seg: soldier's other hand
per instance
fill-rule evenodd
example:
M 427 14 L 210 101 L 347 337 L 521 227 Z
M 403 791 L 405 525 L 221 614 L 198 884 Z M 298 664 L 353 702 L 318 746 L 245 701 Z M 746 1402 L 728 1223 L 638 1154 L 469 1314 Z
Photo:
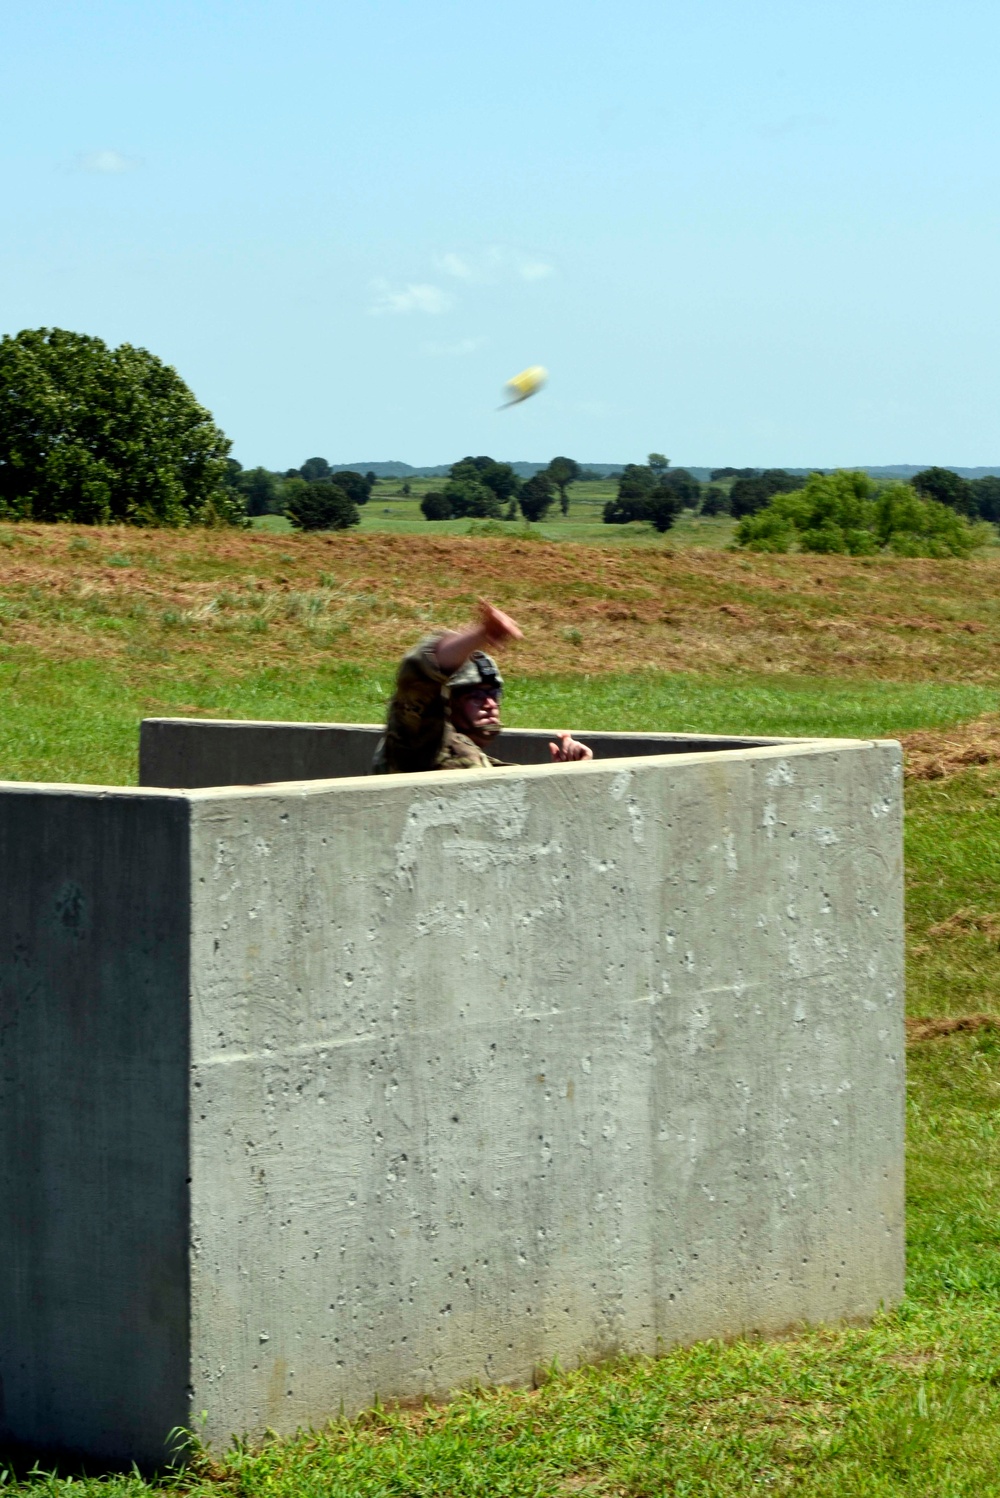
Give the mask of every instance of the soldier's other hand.
M 587 746 L 573 739 L 569 732 L 561 732 L 558 736 L 558 742 L 549 741 L 549 747 L 553 762 L 561 762 L 589 760 L 593 758 L 593 751 Z
M 523 639 L 523 633 L 514 621 L 506 614 L 491 604 L 484 598 L 479 598 L 479 612 L 480 622 L 491 643 L 498 644 L 511 639 L 516 640 Z

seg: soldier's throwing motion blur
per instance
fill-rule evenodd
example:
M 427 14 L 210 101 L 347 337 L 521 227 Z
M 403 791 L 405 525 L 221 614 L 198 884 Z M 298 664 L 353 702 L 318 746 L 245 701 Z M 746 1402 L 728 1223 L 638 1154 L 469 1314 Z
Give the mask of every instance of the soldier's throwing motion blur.
M 377 747 L 371 771 L 378 773 L 501 767 L 504 762 L 492 757 L 486 750 L 501 730 L 500 707 L 504 683 L 495 660 L 483 646 L 501 647 L 507 640 L 523 638 L 521 631 L 511 618 L 482 599 L 477 623 L 462 631 L 442 631 L 426 637 L 405 656 L 399 668 L 395 692 L 388 708 L 386 731 Z M 553 761 L 579 761 L 592 759 L 592 751 L 564 731 L 549 745 Z

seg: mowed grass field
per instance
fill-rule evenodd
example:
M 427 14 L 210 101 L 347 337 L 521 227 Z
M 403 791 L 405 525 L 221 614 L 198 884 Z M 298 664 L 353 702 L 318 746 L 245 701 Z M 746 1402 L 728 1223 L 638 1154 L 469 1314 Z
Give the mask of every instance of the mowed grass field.
M 484 592 L 521 621 L 527 638 L 504 657 L 509 721 L 542 726 L 904 735 L 908 752 L 909 1115 L 908 1298 L 870 1327 L 802 1328 L 775 1342 L 710 1343 L 577 1371 L 541 1370 L 535 1389 L 466 1391 L 439 1408 L 381 1410 L 290 1439 L 198 1457 L 186 1472 L 156 1479 L 45 1474 L 8 1466 L 1 1484 L 18 1493 L 141 1498 L 151 1490 L 249 1498 L 606 1494 L 1000 1495 L 1000 555 L 960 562 L 745 556 L 676 541 L 580 543 L 506 535 L 449 537 L 419 521 L 420 529 L 306 536 L 268 532 L 176 534 L 0 525 L 0 776 L 113 783 L 135 781 L 138 719 L 152 713 L 376 721 L 382 715 L 398 654 L 427 628 L 463 622 Z

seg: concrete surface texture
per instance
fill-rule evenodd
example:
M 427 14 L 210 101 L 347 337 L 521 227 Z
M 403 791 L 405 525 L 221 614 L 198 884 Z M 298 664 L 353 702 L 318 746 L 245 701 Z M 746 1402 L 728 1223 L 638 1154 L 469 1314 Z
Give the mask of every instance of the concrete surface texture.
M 188 1170 L 189 1106 L 189 807 L 182 798 L 5 784 L 0 789 L 0 1438 L 38 1452 L 71 1451 L 113 1461 L 159 1459 L 168 1430 L 189 1420 L 189 1249 Z
M 196 788 L 208 786 L 367 775 L 383 726 L 200 719 L 145 719 L 140 729 L 139 781 L 144 786 Z M 576 734 L 600 759 L 753 747 L 797 741 L 684 734 L 653 734 L 600 732 Z M 519 764 L 548 764 L 551 758 L 548 747 L 551 731 L 504 729 L 492 749 L 496 758 Z
M 46 827 L 45 858 L 19 854 L 20 901 L 4 922 L 0 1192 L 19 1206 L 0 1225 L 0 1356 L 7 1438 L 155 1464 L 170 1426 L 200 1418 L 209 1441 L 317 1422 L 381 1398 L 439 1395 L 470 1381 L 523 1380 L 556 1357 L 565 1365 L 620 1349 L 654 1352 L 674 1341 L 869 1315 L 903 1291 L 903 1093 L 901 757 L 895 744 L 816 741 L 507 770 L 129 793 L 0 787 L 3 851 Z M 59 926 L 73 909 L 90 912 L 71 938 Z

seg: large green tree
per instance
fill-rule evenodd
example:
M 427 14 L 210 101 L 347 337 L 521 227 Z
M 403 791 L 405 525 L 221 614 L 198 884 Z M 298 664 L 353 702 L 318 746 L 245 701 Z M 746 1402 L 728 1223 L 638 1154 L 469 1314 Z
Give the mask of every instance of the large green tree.
M 617 499 L 608 501 L 604 506 L 603 519 L 605 523 L 627 523 L 649 519 L 649 498 L 658 483 L 652 469 L 645 465 L 627 464 L 619 477 Z
M 144 349 L 125 344 L 113 349 L 97 338 L 58 329 L 42 328 L 0 338 L 0 515 L 15 519 L 178 526 L 193 523 L 243 523 L 246 506 L 240 491 L 226 482 L 230 443 L 175 370 Z
M 742 518 L 735 532 L 736 543 L 754 551 L 836 553 L 865 556 L 887 551 L 903 556 L 966 557 L 984 542 L 987 526 L 972 526 L 954 507 L 920 496 L 912 487 L 897 483 L 881 488 L 863 471 L 836 471 L 830 474 L 812 473 L 801 489 L 775 493 L 764 508 Z
M 484 486 L 490 490 L 501 505 L 512 498 L 516 498 L 520 490 L 521 480 L 510 464 L 499 462 L 487 456 L 472 457 L 468 456 L 453 465 L 450 470 L 450 480 L 460 483 L 472 482 Z
M 641 521 L 651 523 L 658 532 L 663 533 L 673 525 L 682 508 L 681 492 L 669 482 L 670 475 L 665 468 L 659 481 L 651 466 L 628 464 L 619 479 L 617 500 L 606 502 L 603 512 L 604 523 L 620 524 Z M 676 471 L 696 484 L 686 470 Z
M 231 458 L 227 460 L 227 485 L 241 495 L 245 501 L 247 514 L 254 517 L 276 512 L 280 509 L 281 480 L 279 475 L 261 466 L 246 470 L 235 460 Z
M 306 459 L 299 471 L 300 476 L 309 484 L 331 478 L 332 471 L 328 461 L 324 457 L 317 456 Z
M 933 466 L 916 474 L 911 481 L 913 487 L 921 497 L 949 506 L 965 516 L 973 517 L 979 513 L 973 486 L 952 470 L 937 466 Z
M 493 488 L 473 477 L 464 474 L 450 480 L 445 486 L 443 493 L 454 518 L 500 518 L 502 512 L 500 502 Z
M 420 504 L 421 512 L 428 521 L 446 520 L 453 518 L 453 511 L 450 499 L 442 491 L 428 491 L 423 497 Z
M 988 475 L 970 482 L 969 486 L 972 491 L 979 515 L 985 520 L 1000 524 L 1000 477 Z
M 345 529 L 360 523 L 360 517 L 356 504 L 342 488 L 328 480 L 320 480 L 313 482 L 301 481 L 286 505 L 285 513 L 293 526 L 304 531 Z
M 677 498 L 679 508 L 697 508 L 701 501 L 701 485 L 687 469 L 663 470 L 659 477 L 659 487 Z
M 339 470 L 330 475 L 331 482 L 343 490 L 355 505 L 366 505 L 376 478 L 373 473 L 370 478 L 352 470 Z
M 806 481 L 802 476 L 793 475 L 783 470 L 766 470 L 737 477 L 730 491 L 730 502 L 732 514 L 738 518 L 755 513 L 764 508 L 775 494 L 794 491 L 803 487 Z
M 553 502 L 554 479 L 550 476 L 551 466 L 549 471 L 541 470 L 526 481 L 522 487 L 519 499 L 520 507 L 525 519 L 530 522 L 538 522 L 542 520 Z

